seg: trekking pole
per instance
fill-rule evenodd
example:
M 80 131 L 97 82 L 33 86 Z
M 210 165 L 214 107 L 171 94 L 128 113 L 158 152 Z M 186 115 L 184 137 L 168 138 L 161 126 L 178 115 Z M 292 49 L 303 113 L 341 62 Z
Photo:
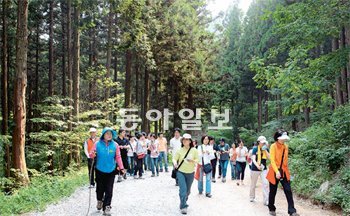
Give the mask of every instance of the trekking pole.
M 89 187 L 89 199 L 88 210 L 86 216 L 90 215 L 89 214 L 90 209 L 91 205 L 91 191 L 92 187 Z M 94 164 L 94 159 L 93 157 L 92 164 L 90 170 L 89 181 L 89 185 L 92 177 L 92 172 Z

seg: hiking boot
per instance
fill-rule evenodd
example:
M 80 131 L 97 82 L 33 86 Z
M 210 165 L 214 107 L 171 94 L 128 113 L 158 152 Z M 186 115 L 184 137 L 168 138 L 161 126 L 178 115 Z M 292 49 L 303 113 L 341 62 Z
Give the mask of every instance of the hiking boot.
M 289 215 L 291 216 L 301 216 L 297 213 L 295 212 L 291 214 Z
M 126 181 L 127 178 L 127 175 L 125 174 L 124 173 L 123 177 Z
M 276 216 L 276 212 L 274 211 L 269 211 L 269 215 L 274 216 Z
M 181 214 L 187 214 L 187 208 L 183 208 L 182 210 L 181 208 Z
M 214 183 L 216 183 L 216 180 L 214 179 L 211 181 Z
M 121 182 L 122 180 L 122 176 L 119 175 L 118 178 L 117 182 Z
M 98 201 L 97 204 L 97 210 L 101 210 L 103 206 L 103 202 L 102 201 Z
M 110 216 L 111 214 L 111 207 L 110 206 L 106 206 L 106 207 L 103 214 L 104 215 Z
M 202 195 L 204 193 L 201 191 L 200 190 L 199 195 Z
M 219 175 L 218 178 L 219 180 L 221 177 L 221 175 Z
M 211 198 L 213 196 L 209 193 L 205 195 L 207 196 L 205 197 Z
M 155 177 L 155 174 L 152 174 L 151 177 Z

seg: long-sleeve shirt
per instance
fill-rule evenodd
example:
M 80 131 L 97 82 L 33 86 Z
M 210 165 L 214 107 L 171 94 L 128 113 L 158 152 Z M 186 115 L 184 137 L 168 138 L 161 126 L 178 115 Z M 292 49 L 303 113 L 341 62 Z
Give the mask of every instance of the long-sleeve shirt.
M 286 144 L 282 144 L 278 142 L 275 143 L 270 146 L 270 166 L 269 171 L 267 175 L 267 178 L 271 184 L 276 184 L 276 180 L 275 175 L 279 170 L 280 166 L 281 167 L 283 171 L 284 172 L 279 174 L 283 175 L 283 178 L 287 178 L 287 180 L 290 180 L 290 174 L 288 166 L 288 147 Z M 283 164 L 281 166 L 283 151 L 284 150 Z
M 194 172 L 196 163 L 198 163 L 199 160 L 198 153 L 197 149 L 193 148 L 192 147 L 186 158 L 194 160 L 196 162 L 190 162 L 185 159 L 185 156 L 188 150 L 184 147 L 181 147 L 176 153 L 174 158 L 173 159 L 173 163 L 178 165 L 178 167 L 183 159 L 184 161 L 179 169 L 181 172 L 189 174 Z
M 120 149 L 117 143 L 111 140 L 111 141 L 106 142 L 103 140 L 99 140 L 99 141 L 95 143 L 93 148 L 91 152 L 89 154 L 90 158 L 94 158 L 97 157 L 96 168 L 97 169 L 102 172 L 106 173 L 110 173 L 114 171 L 116 167 L 116 164 L 118 164 L 119 169 L 122 170 L 124 169 L 121 156 Z
M 198 163 L 201 165 L 203 165 L 203 163 L 204 160 L 204 164 L 206 164 L 210 163 L 211 160 L 215 158 L 213 147 L 210 145 L 201 145 L 197 147 L 198 153 L 199 160 Z M 202 162 L 202 157 L 203 159 L 203 161 Z

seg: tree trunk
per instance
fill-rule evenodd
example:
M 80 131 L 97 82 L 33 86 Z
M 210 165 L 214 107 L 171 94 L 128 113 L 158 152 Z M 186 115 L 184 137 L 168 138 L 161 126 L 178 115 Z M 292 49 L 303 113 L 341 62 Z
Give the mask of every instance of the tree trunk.
M 72 106 L 72 100 L 71 102 L 72 96 L 72 87 L 73 89 L 72 82 L 72 73 L 73 63 L 72 48 L 72 44 L 71 40 L 72 36 L 72 26 L 71 21 L 72 23 L 71 15 L 72 11 L 71 6 L 71 0 L 68 0 L 67 3 L 67 47 L 68 53 L 67 51 L 68 65 L 68 72 L 67 76 L 68 86 L 68 96 L 70 100 L 69 102 L 69 106 Z M 69 123 L 68 126 L 69 131 L 73 130 L 72 129 L 72 125 L 73 124 Z M 69 120 L 71 120 L 72 112 L 69 112 L 68 117 Z
M 4 0 L 2 4 L 2 40 L 2 56 L 1 69 L 2 73 L 1 86 L 1 94 L 2 98 L 1 99 L 2 121 L 1 134 L 3 135 L 7 135 L 8 131 L 8 117 L 9 119 L 8 110 L 8 61 L 7 63 L 8 57 L 8 50 L 7 27 L 7 14 L 9 2 L 9 0 Z M 5 146 L 4 151 L 5 149 L 4 160 L 5 164 L 4 165 L 5 175 L 6 177 L 10 177 L 10 169 L 11 165 L 10 156 L 10 150 L 9 143 L 5 143 L 4 146 Z
M 343 105 L 343 98 L 341 88 L 341 82 L 342 84 L 341 78 L 341 74 L 337 74 L 336 77 L 336 105 L 337 107 Z M 337 38 L 334 38 L 332 41 L 332 50 L 333 52 L 337 50 L 339 47 L 339 42 Z
M 135 67 L 134 65 L 135 69 L 135 98 L 136 104 L 141 104 L 140 98 L 141 98 L 139 93 L 141 89 L 140 87 L 139 89 L 139 82 L 140 78 L 139 73 L 139 68 L 138 57 L 135 57 Z
M 48 92 L 50 97 L 53 96 L 54 92 L 53 91 L 53 82 L 54 66 L 54 62 L 53 37 L 54 32 L 53 31 L 53 25 L 54 20 L 53 16 L 53 7 L 54 1 L 52 0 L 50 0 L 49 7 L 49 75 Z
M 67 95 L 69 99 L 69 106 L 71 107 L 73 106 L 72 101 L 72 87 L 73 89 L 72 82 L 72 73 L 73 63 L 71 39 L 72 37 L 72 27 L 71 20 L 72 22 L 71 16 L 72 10 L 71 8 L 72 4 L 71 0 L 67 0 L 67 52 L 68 68 L 67 73 L 68 93 Z M 72 132 L 72 122 L 71 124 L 72 118 L 72 112 L 71 110 L 68 114 L 67 118 L 69 122 L 68 123 L 68 130 Z M 72 154 L 73 149 L 70 144 L 69 149 L 69 160 L 68 165 L 72 162 L 73 158 L 73 152 Z
M 73 85 L 73 116 L 78 123 L 79 119 L 79 97 L 80 75 L 80 28 L 79 30 L 80 24 L 80 5 L 76 5 L 74 9 L 74 28 L 73 33 L 74 37 L 73 50 L 73 69 L 72 73 Z M 80 164 L 80 155 L 79 146 L 75 146 L 74 149 L 74 154 L 73 156 L 75 161 L 79 166 Z
M 129 108 L 131 104 L 131 76 L 132 58 L 132 54 L 130 49 L 129 48 L 126 52 L 126 63 L 125 86 L 125 108 Z
M 262 97 L 263 91 L 262 89 L 258 89 L 258 132 L 260 132 L 262 128 Z
M 309 104 L 309 96 L 308 92 L 305 96 L 306 106 L 304 109 L 305 126 L 306 128 L 310 126 L 310 108 L 308 104 Z
M 106 68 L 106 76 L 108 80 L 111 76 L 110 70 L 111 68 L 111 58 L 112 40 L 112 24 L 113 16 L 112 9 L 112 4 L 110 4 L 110 10 L 108 16 L 108 24 L 107 29 L 108 27 L 107 38 L 107 51 Z M 107 101 L 110 96 L 110 87 L 107 87 L 105 90 L 105 101 Z
M 278 94 L 276 96 L 277 107 L 277 111 L 276 109 L 277 113 L 277 119 L 281 119 L 282 117 L 282 111 L 281 100 L 281 96 L 282 95 Z
M 150 107 L 150 75 L 149 70 L 146 66 L 145 70 L 144 85 L 144 106 L 142 124 L 143 122 L 143 131 L 149 132 L 149 126 L 148 128 L 149 122 L 147 118 L 146 119 L 146 114 Z
M 347 79 L 347 64 L 345 64 L 343 68 L 342 66 L 341 73 L 341 83 L 342 99 L 344 105 L 348 99 Z M 339 47 L 341 49 L 345 48 L 346 47 L 346 43 L 345 28 L 342 28 L 340 36 Z
M 29 183 L 29 179 L 26 165 L 25 154 L 25 144 L 26 110 L 25 100 L 27 81 L 27 62 L 28 40 L 27 36 L 28 32 L 27 28 L 28 18 L 28 0 L 22 0 L 18 1 L 17 16 L 16 44 L 16 71 L 15 75 L 14 98 L 14 119 L 15 125 L 13 133 L 13 168 L 19 172 L 16 175 L 17 180 L 24 185 L 26 185 Z
M 346 84 L 347 88 L 348 101 L 346 102 L 350 103 L 350 55 L 349 53 L 347 67 L 347 71 L 346 76 L 347 74 L 347 80 Z M 349 50 L 350 46 L 350 26 L 346 26 L 348 27 L 345 27 L 345 40 L 346 46 Z
M 265 125 L 269 120 L 269 112 L 268 107 L 269 95 L 267 91 L 266 91 L 267 89 L 265 88 L 264 100 L 265 104 L 265 108 L 264 121 Z
M 35 62 L 35 90 L 34 88 L 35 96 L 35 100 L 34 98 L 35 103 L 39 103 L 39 63 L 40 45 L 40 25 L 38 21 L 36 28 L 36 45 Z
M 66 19 L 65 15 L 66 11 L 65 4 L 65 0 L 62 0 L 60 6 L 61 4 L 62 18 L 62 25 L 61 23 L 62 31 L 62 69 L 62 96 L 65 98 L 67 94 L 66 89 L 66 72 L 67 74 L 66 67 L 66 50 L 67 46 L 66 41 Z

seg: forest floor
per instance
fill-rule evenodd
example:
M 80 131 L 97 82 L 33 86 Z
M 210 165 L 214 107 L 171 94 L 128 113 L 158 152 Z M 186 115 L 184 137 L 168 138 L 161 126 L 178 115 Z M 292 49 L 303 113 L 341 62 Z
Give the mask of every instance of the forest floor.
M 175 181 L 170 177 L 170 173 L 160 173 L 160 177 L 150 177 L 151 172 L 147 171 L 144 179 L 140 180 L 136 180 L 129 178 L 120 183 L 115 183 L 112 204 L 112 215 L 129 216 L 170 216 L 181 215 L 179 211 L 179 200 L 178 193 L 179 188 L 175 186 Z M 249 197 L 250 171 L 247 167 L 246 174 L 245 185 L 237 186 L 235 181 L 228 178 L 226 183 L 222 183 L 218 178 L 216 183 L 212 183 L 212 198 L 206 198 L 205 195 L 199 195 L 197 187 L 197 181 L 194 180 L 188 202 L 189 206 L 188 211 L 188 215 L 195 216 L 211 216 L 215 215 L 226 216 L 232 215 L 253 216 L 269 216 L 267 207 L 262 204 L 262 192 L 260 178 L 257 186 L 255 202 L 250 202 Z M 27 216 L 78 216 L 87 214 L 89 201 L 89 188 L 86 186 L 80 188 L 71 196 L 63 200 L 56 204 L 49 205 L 45 211 L 25 214 Z M 335 216 L 340 214 L 329 210 L 325 210 L 318 206 L 313 205 L 309 201 L 300 199 L 294 196 L 295 206 L 299 214 L 303 216 Z M 282 216 L 287 216 L 287 202 L 282 190 L 279 190 L 276 197 L 277 215 Z M 96 204 L 95 187 L 91 191 L 91 205 L 89 215 L 93 216 L 102 215 L 102 211 L 96 211 Z M 230 168 L 228 168 L 228 176 L 230 173 Z

